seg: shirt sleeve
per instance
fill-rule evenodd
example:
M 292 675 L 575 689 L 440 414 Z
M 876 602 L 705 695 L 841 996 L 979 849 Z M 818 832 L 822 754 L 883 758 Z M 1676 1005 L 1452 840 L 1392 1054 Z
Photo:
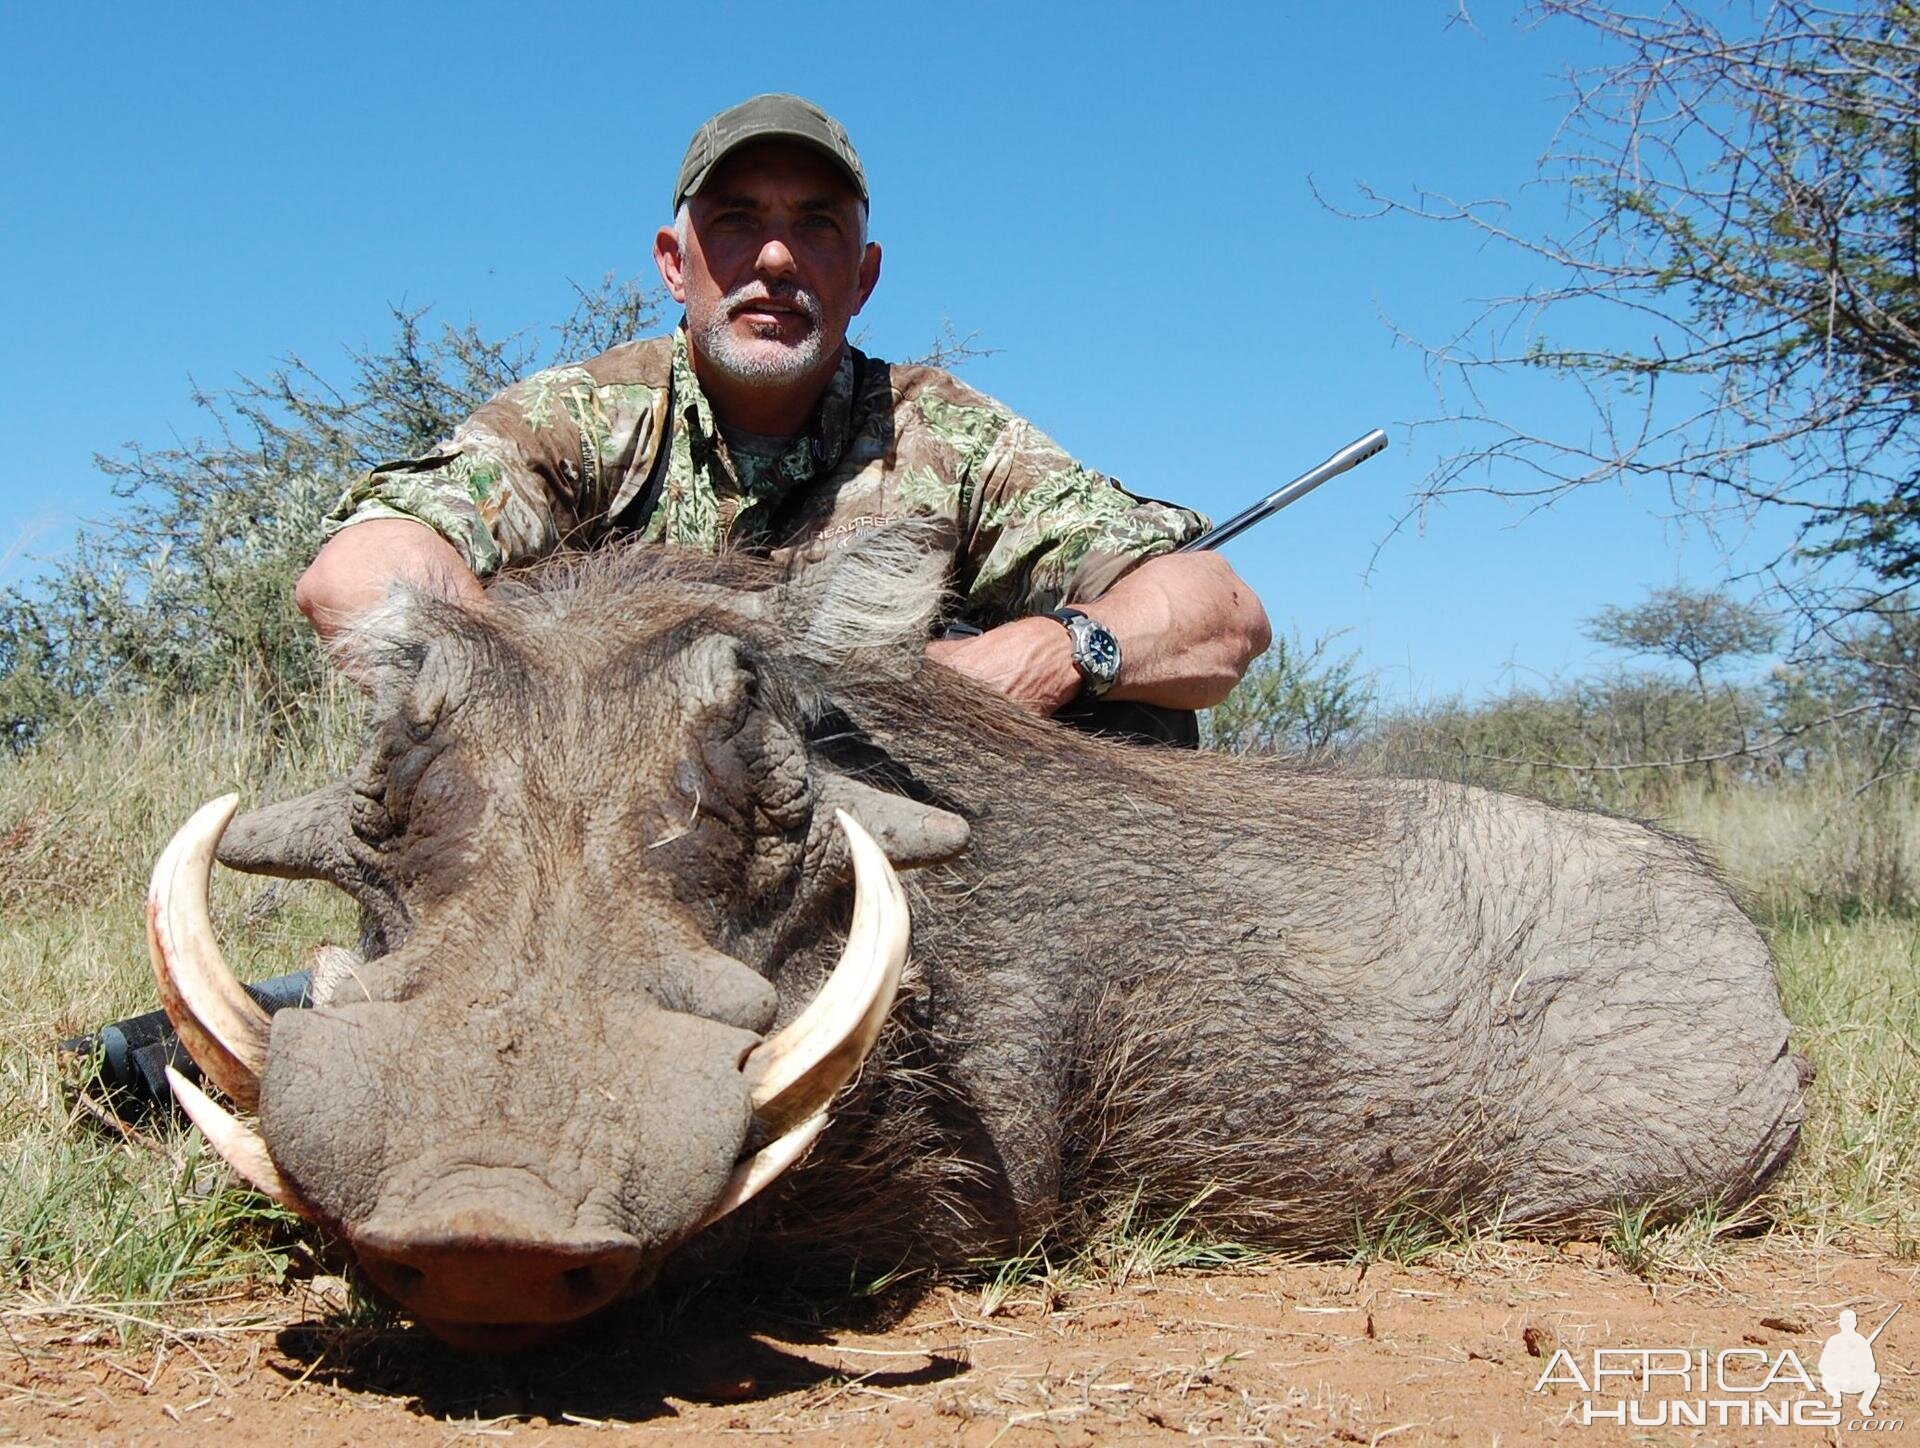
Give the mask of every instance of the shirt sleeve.
M 502 391 L 461 424 L 451 439 L 423 456 L 381 464 L 351 484 L 325 520 L 326 536 L 372 518 L 404 518 L 430 526 L 457 549 L 476 576 L 485 577 L 503 565 L 548 553 L 578 529 L 599 489 L 599 460 L 588 443 L 596 431 L 591 422 L 600 412 L 593 376 L 578 366 L 544 370 Z
M 969 569 L 962 569 L 969 615 L 1001 621 L 1097 598 L 1138 564 L 1206 532 L 1210 522 L 1196 511 L 1135 495 L 1112 479 L 1081 464 L 1038 428 L 994 404 L 1001 420 L 979 454 L 971 499 Z

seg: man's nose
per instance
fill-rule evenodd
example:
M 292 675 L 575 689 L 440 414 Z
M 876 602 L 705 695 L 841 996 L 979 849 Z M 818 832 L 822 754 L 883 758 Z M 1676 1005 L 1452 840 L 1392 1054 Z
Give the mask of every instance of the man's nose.
M 796 269 L 795 258 L 783 239 L 776 235 L 768 238 L 763 244 L 756 261 L 756 271 L 763 276 L 776 277 L 787 277 L 793 275 Z

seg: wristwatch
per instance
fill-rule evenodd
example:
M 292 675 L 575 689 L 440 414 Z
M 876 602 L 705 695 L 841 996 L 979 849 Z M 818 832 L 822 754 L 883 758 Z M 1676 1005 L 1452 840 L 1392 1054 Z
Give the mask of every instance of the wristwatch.
M 1082 678 L 1081 697 L 1098 698 L 1108 693 L 1117 681 L 1122 668 L 1122 654 L 1118 639 L 1106 626 L 1077 609 L 1062 608 L 1050 611 L 1046 616 L 1056 619 L 1066 627 L 1072 642 L 1072 662 Z

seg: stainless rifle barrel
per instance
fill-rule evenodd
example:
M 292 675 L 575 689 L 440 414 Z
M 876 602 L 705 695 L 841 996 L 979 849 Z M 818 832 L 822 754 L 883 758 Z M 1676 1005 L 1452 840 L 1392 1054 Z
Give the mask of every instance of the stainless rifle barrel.
M 1377 428 L 1335 453 L 1322 463 L 1205 534 L 1181 546 L 1177 551 L 1203 551 L 1216 549 L 1251 527 L 1303 497 L 1326 482 L 1381 452 L 1388 444 L 1387 433 Z

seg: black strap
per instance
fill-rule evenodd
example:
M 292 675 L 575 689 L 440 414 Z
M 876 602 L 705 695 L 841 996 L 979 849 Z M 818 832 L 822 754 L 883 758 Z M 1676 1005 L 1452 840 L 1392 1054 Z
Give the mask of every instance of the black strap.
M 1052 716 L 1058 721 L 1084 731 L 1135 743 L 1164 745 L 1193 750 L 1201 747 L 1197 712 L 1130 701 L 1096 699 L 1071 703 Z
M 853 348 L 853 372 L 845 427 L 850 434 L 853 430 L 855 413 L 866 386 L 870 360 L 864 352 Z

